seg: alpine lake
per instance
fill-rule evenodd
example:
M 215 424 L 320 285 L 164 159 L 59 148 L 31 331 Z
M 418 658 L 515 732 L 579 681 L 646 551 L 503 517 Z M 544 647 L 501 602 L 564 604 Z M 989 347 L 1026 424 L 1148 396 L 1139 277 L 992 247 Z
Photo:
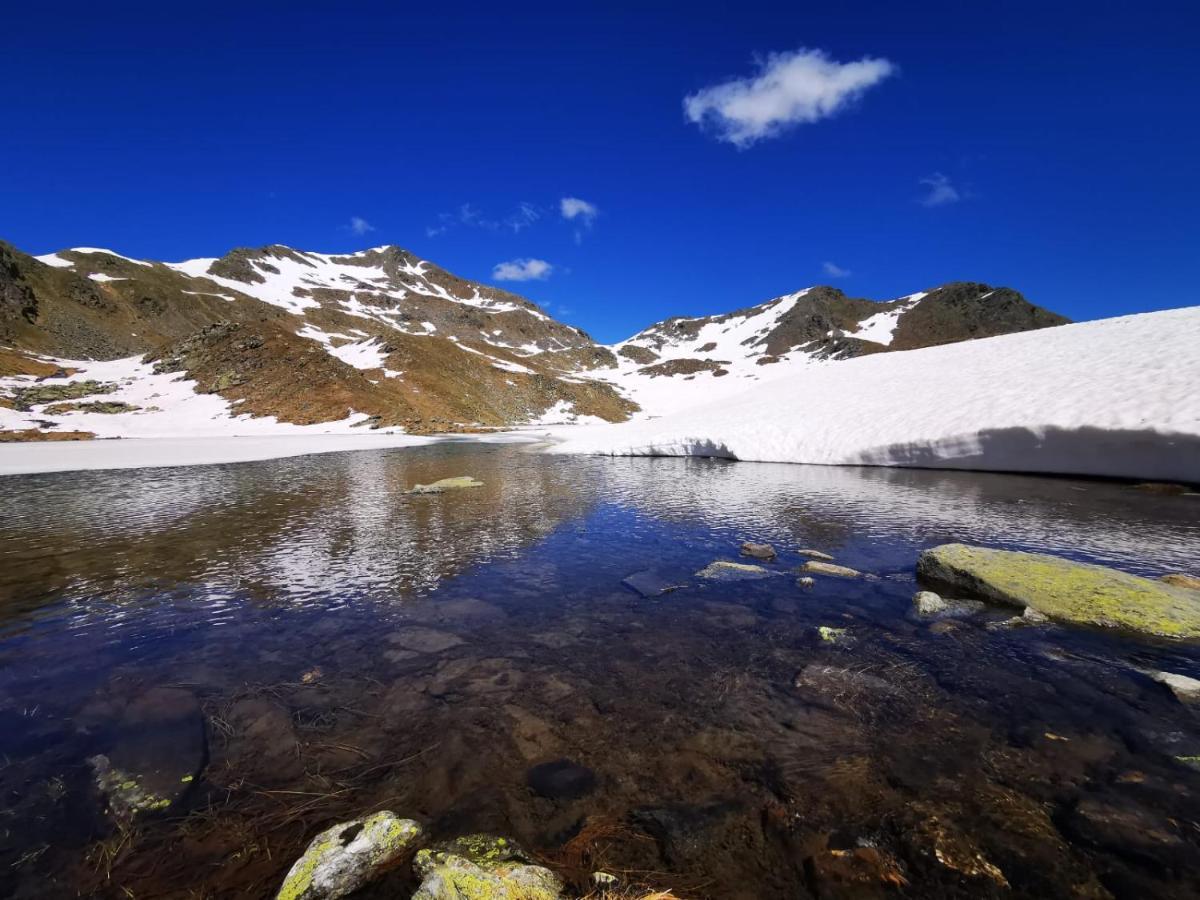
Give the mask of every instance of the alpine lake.
M 1194 898 L 1200 896 L 1200 713 L 1146 672 L 1200 676 L 1200 646 L 1103 630 L 1013 622 L 1013 610 L 995 606 L 928 616 L 914 610 L 919 552 L 949 541 L 1047 553 L 1149 576 L 1196 571 L 1200 553 L 1200 496 L 1151 493 L 1123 483 L 976 473 L 735 463 L 712 460 L 565 457 L 464 440 L 415 449 L 351 452 L 229 465 L 17 476 L 0 479 L 0 898 L 273 898 L 288 870 L 320 830 L 383 809 L 420 821 L 434 840 L 479 833 L 507 837 L 565 880 L 570 896 L 598 896 L 592 873 L 612 873 L 625 888 L 670 891 L 678 898 Z M 353 896 L 407 899 L 417 886 L 412 868 L 399 864 Z M 811 558 L 812 550 L 862 574 L 852 577 L 797 571 Z M 439 493 L 409 494 L 411 487 L 463 475 L 483 484 Z M 717 560 L 761 566 L 765 573 L 718 567 L 716 579 L 698 575 Z M 745 541 L 772 545 L 772 561 L 739 555 Z

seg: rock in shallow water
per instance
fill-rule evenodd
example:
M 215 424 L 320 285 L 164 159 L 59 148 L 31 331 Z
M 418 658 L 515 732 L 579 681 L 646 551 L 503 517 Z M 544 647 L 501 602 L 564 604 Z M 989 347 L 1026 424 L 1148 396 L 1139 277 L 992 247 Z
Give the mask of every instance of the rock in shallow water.
M 742 555 L 766 561 L 771 561 L 775 559 L 777 554 L 772 546 L 765 543 L 746 542 L 741 545 L 740 551 Z
M 418 484 L 406 492 L 410 494 L 439 494 L 451 490 L 472 487 L 483 486 L 483 483 L 470 476 L 457 476 L 440 480 L 428 485 Z
M 671 582 L 651 570 L 643 570 L 632 574 L 623 579 L 621 584 L 646 598 L 654 598 L 683 587 L 683 585 Z
M 1179 674 L 1162 671 L 1153 671 L 1147 673 L 1151 678 L 1169 688 L 1180 702 L 1200 704 L 1200 680 Z
M 312 841 L 304 854 L 291 868 L 277 896 L 277 900 L 334 900 L 358 890 L 422 840 L 424 833 L 418 822 L 398 818 L 393 812 L 384 811 L 365 817 L 337 825 L 321 833 Z
M 990 549 L 950 543 L 922 552 L 916 569 L 921 578 L 997 602 L 1037 610 L 1054 620 L 1092 626 L 1123 628 L 1145 634 L 1176 639 L 1200 639 L 1200 593 L 1109 568 L 1038 554 Z
M 801 567 L 801 571 L 806 572 L 837 577 L 852 578 L 860 577 L 861 573 L 854 569 L 826 562 L 811 560 Z
M 937 593 L 929 591 L 921 591 L 914 595 L 913 602 L 914 609 L 919 616 L 931 616 L 943 612 L 947 607 L 946 602 Z
M 531 864 L 531 859 L 520 846 L 509 840 L 485 835 L 470 835 L 418 852 L 413 867 L 423 880 L 411 900 L 558 900 L 563 891 L 563 883 L 554 873 L 543 867 Z
M 173 688 L 153 688 L 140 695 L 125 708 L 116 727 L 116 737 L 107 751 L 90 759 L 97 786 L 105 797 L 110 814 L 119 821 L 126 822 L 140 815 L 163 811 L 175 806 L 190 789 L 206 764 L 207 750 L 205 727 L 198 701 L 189 691 Z
M 799 554 L 814 559 L 832 562 L 834 557 L 821 551 L 808 548 L 803 548 L 796 551 Z
M 596 777 L 592 770 L 566 759 L 560 759 L 531 767 L 526 775 L 527 784 L 537 794 L 552 799 L 575 799 L 590 793 L 596 787 Z
M 946 599 L 931 591 L 920 591 L 913 597 L 913 609 L 917 616 L 923 618 L 963 618 L 971 616 L 982 611 L 986 606 L 980 601 Z
M 772 573 L 760 565 L 722 561 L 715 561 L 696 573 L 696 576 L 711 580 L 725 581 L 748 580 L 767 577 Z

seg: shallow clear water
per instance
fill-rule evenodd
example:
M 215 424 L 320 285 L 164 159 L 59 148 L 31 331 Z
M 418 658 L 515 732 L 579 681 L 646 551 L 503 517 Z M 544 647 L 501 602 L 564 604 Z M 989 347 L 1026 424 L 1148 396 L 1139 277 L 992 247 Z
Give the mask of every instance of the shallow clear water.
M 1162 668 L 1200 678 L 1200 651 L 1071 629 L 996 629 L 1006 610 L 936 625 L 910 616 L 915 558 L 922 548 L 952 540 L 1058 553 L 1149 575 L 1196 569 L 1200 551 L 1200 497 L 1152 495 L 1118 484 L 1011 476 L 652 459 L 582 459 L 540 455 L 509 446 L 454 445 L 220 466 L 3 478 L 0 489 L 0 896 L 271 897 L 289 865 L 322 826 L 383 807 L 427 822 L 436 837 L 482 830 L 511 836 L 583 886 L 597 867 L 689 897 L 1191 897 L 1200 893 L 1200 773 L 1178 758 L 1200 755 L 1200 719 L 1137 669 Z M 104 808 L 89 758 L 173 754 L 190 779 L 170 809 L 117 828 Z M 769 579 L 711 583 L 693 575 L 714 559 L 736 560 L 743 540 L 769 541 L 781 554 Z M 529 787 L 530 767 L 566 758 L 595 772 L 595 787 L 579 796 Z M 817 548 L 876 578 L 795 584 L 802 547 Z M 408 486 L 468 473 L 486 486 L 435 496 L 406 496 Z M 646 599 L 620 583 L 645 569 L 682 588 Z M 398 869 L 363 896 L 407 896 L 409 873 Z M 820 641 L 819 625 L 849 629 L 845 647 Z

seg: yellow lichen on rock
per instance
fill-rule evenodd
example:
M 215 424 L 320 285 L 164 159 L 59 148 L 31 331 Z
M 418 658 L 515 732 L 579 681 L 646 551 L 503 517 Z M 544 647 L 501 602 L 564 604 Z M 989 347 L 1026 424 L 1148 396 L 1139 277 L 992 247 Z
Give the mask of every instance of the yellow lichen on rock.
M 1034 609 L 1057 621 L 1102 627 L 1122 628 L 1154 636 L 1179 639 L 1200 639 L 1200 592 L 1109 568 L 1042 554 L 998 550 L 950 543 L 922 552 L 916 569 L 923 579 L 1003 604 Z

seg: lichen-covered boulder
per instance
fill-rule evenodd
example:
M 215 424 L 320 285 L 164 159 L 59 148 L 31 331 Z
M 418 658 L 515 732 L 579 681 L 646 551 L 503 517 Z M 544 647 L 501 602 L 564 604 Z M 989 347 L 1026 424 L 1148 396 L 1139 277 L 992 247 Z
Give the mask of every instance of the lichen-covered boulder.
M 471 476 L 458 476 L 442 479 L 428 485 L 417 484 L 406 493 L 413 494 L 439 494 L 451 490 L 473 487 L 483 486 L 483 482 L 477 480 Z
M 564 890 L 563 882 L 550 870 L 532 863 L 531 859 L 519 845 L 505 838 L 485 835 L 470 835 L 418 852 L 413 867 L 423 881 L 411 900 L 559 900 Z
M 1032 608 L 1055 621 L 1099 627 L 1121 628 L 1152 636 L 1179 639 L 1200 639 L 1200 592 L 1100 566 L 1076 562 L 1049 555 L 982 548 L 960 544 L 947 544 L 922 552 L 916 570 L 923 580 L 984 599 L 1021 608 Z
M 291 868 L 277 896 L 277 900 L 331 900 L 345 896 L 360 888 L 420 843 L 424 835 L 422 827 L 415 821 L 400 818 L 387 810 L 369 816 L 336 825 L 315 837 L 304 854 Z

